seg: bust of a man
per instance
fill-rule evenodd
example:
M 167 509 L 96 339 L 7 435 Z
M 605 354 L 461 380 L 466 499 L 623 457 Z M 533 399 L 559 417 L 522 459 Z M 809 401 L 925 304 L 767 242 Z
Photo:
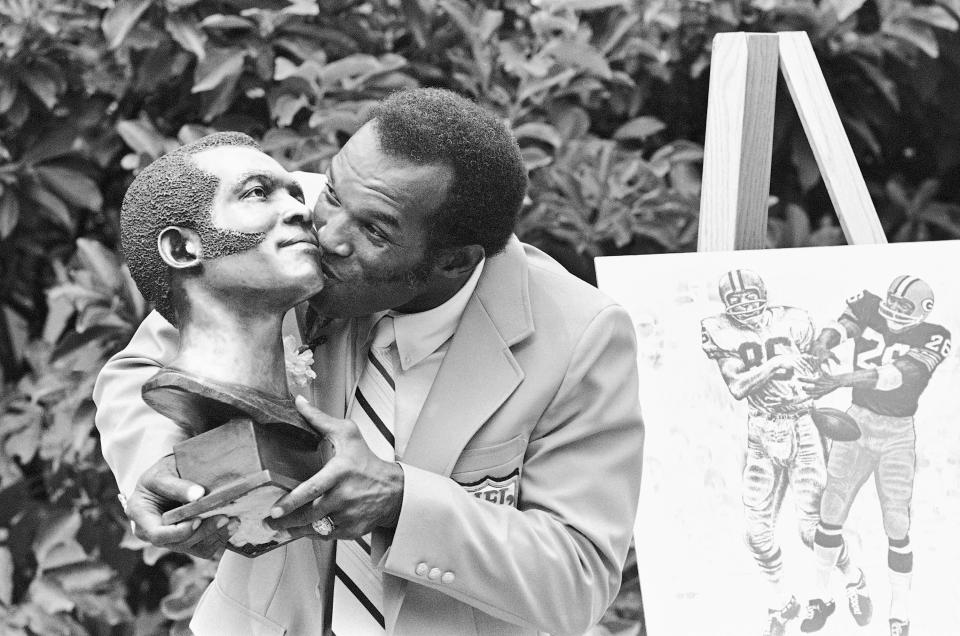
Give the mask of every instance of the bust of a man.
M 143 387 L 146 402 L 195 435 L 230 424 L 242 423 L 249 436 L 204 444 L 199 438 L 185 451 L 174 449 L 180 474 L 207 487 L 208 493 L 230 482 L 233 494 L 254 483 L 248 480 L 242 488 L 236 483 L 246 469 L 234 466 L 214 474 L 225 443 L 236 443 L 256 461 L 276 460 L 296 482 L 317 470 L 317 440 L 295 410 L 287 386 L 281 328 L 285 312 L 322 289 L 318 241 L 299 183 L 249 137 L 237 132 L 211 134 L 157 159 L 137 176 L 126 193 L 121 210 L 121 243 L 130 271 L 142 294 L 179 330 L 180 342 L 176 358 Z M 265 493 L 260 482 L 260 505 L 267 507 L 283 493 Z M 188 461 L 206 474 L 185 474 Z

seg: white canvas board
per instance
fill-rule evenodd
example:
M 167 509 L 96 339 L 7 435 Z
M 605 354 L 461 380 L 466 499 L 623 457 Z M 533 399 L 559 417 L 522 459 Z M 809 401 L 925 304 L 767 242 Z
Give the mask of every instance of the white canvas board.
M 746 544 L 742 479 L 747 439 L 748 404 L 732 397 L 714 359 L 708 358 L 702 345 L 701 320 L 724 312 L 717 287 L 722 274 L 741 267 L 758 273 L 766 284 L 769 303 L 807 310 L 817 332 L 844 312 L 847 299 L 865 289 L 883 297 L 892 280 L 905 273 L 924 279 L 935 293 L 935 304 L 926 321 L 960 334 L 960 242 L 946 242 L 597 258 L 599 287 L 628 310 L 636 326 L 639 347 L 640 397 L 647 434 L 644 453 L 643 477 L 635 537 L 648 634 L 652 636 L 762 634 L 770 588 Z M 920 397 L 915 419 L 917 461 L 912 502 L 910 536 L 914 559 L 910 604 L 911 634 L 951 634 L 960 628 L 960 359 L 954 350 L 935 369 Z M 846 607 L 842 578 L 835 573 L 830 584 L 838 607 L 819 635 L 889 635 L 888 545 L 873 477 L 869 478 L 853 502 L 843 532 L 855 563 L 865 571 L 874 605 L 874 617 L 867 627 L 856 626 Z M 798 537 L 794 495 L 788 487 L 775 532 L 783 554 L 785 581 L 804 607 L 814 588 L 814 558 Z M 851 403 L 850 389 L 840 389 L 816 402 L 845 410 Z M 834 372 L 852 369 L 853 340 L 836 348 L 840 361 Z M 802 616 L 787 623 L 786 634 L 799 634 Z

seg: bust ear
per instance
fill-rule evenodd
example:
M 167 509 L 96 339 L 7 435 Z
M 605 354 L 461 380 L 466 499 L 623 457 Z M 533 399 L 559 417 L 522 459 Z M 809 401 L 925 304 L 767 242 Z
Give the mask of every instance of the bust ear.
M 168 266 L 178 269 L 184 269 L 199 265 L 201 248 L 199 235 L 195 230 L 179 226 L 169 226 L 160 232 L 158 239 L 158 250 L 161 257 Z

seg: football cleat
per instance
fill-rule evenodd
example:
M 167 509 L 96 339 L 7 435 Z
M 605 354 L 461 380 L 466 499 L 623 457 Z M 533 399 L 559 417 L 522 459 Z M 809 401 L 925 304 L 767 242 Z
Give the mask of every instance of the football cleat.
M 763 636 L 784 636 L 785 632 L 785 627 L 788 621 L 799 616 L 800 606 L 795 596 L 791 596 L 788 602 L 781 609 L 769 609 L 766 626 L 763 632 Z
M 864 573 L 860 569 L 860 577 L 857 583 L 848 584 L 846 587 L 846 592 L 849 611 L 859 626 L 863 626 L 868 625 L 872 617 L 872 602 L 866 584 Z
M 765 284 L 758 274 L 752 271 L 737 269 L 727 273 L 719 280 L 718 289 L 720 298 L 724 305 L 726 313 L 735 320 L 743 324 L 752 325 L 761 320 L 767 307 L 767 293 Z
M 909 621 L 902 621 L 898 619 L 891 618 L 889 619 L 890 631 L 890 636 L 909 636 Z
M 911 327 L 923 321 L 930 313 L 934 306 L 934 295 L 930 286 L 923 280 L 914 276 L 902 275 L 893 280 L 887 292 L 886 298 L 881 301 L 879 308 L 879 313 L 886 321 L 888 326 L 891 330 L 898 331 Z
M 821 599 L 811 599 L 807 605 L 805 618 L 801 623 L 800 628 L 802 632 L 807 633 L 819 631 L 824 625 L 828 617 L 834 613 L 836 605 L 833 600 L 826 602 Z

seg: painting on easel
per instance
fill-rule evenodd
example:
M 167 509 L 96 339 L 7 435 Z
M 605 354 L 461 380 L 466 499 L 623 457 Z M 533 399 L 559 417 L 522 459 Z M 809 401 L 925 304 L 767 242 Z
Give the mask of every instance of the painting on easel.
M 960 434 L 960 360 L 951 351 L 951 335 L 960 332 L 960 297 L 953 273 L 960 269 L 960 241 L 604 258 L 596 261 L 600 287 L 627 308 L 636 323 L 647 438 L 643 485 L 635 535 L 648 635 L 820 634 L 824 635 L 953 634 L 960 622 L 956 591 L 960 585 Z

